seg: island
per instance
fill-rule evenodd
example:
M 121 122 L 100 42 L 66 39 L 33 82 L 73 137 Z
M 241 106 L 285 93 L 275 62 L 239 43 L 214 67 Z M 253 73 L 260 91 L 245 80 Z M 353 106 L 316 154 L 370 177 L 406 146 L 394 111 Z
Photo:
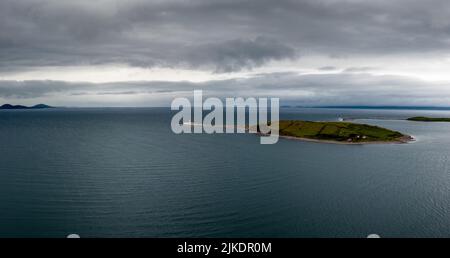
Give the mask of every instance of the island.
M 409 121 L 427 122 L 450 122 L 450 118 L 437 118 L 425 117 L 419 116 L 417 117 L 413 117 L 406 119 Z
M 28 107 L 30 106 L 17 105 L 5 104 L 1 106 L 0 105 L 0 109 L 12 110 L 15 109 L 42 109 L 53 108 L 53 107 L 43 104 L 39 104 L 32 106 Z
M 405 143 L 415 140 L 411 136 L 403 134 L 399 132 L 375 126 L 364 124 L 344 122 L 320 122 L 296 120 L 281 120 L 279 123 L 279 133 L 280 137 L 310 141 L 331 143 L 350 144 L 392 143 Z

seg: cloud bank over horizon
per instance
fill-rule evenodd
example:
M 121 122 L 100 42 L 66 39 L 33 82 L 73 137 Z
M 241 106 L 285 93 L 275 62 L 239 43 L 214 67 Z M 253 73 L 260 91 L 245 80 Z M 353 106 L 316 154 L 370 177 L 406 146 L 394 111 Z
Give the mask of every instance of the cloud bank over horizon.
M 245 96 L 267 96 L 280 97 L 282 102 L 304 105 L 419 105 L 448 106 L 450 99 L 450 5 L 447 0 L 387 0 L 373 1 L 351 0 L 240 0 L 188 0 L 123 1 L 113 0 L 90 0 L 70 1 L 44 0 L 0 0 L 0 102 L 32 103 L 43 102 L 55 105 L 78 106 L 168 106 L 173 96 L 190 95 L 193 89 L 202 89 L 208 94 L 222 97 Z
M 294 73 L 275 73 L 271 74 L 263 74 L 247 79 L 233 79 L 202 82 L 169 82 L 161 81 L 99 83 L 52 81 L 0 81 L 0 101 L 7 102 L 31 104 L 45 102 L 58 106 L 83 106 L 87 107 L 104 106 L 123 106 L 134 107 L 157 106 L 169 106 L 174 97 L 186 97 L 191 98 L 194 90 L 202 89 L 205 97 L 216 97 L 223 98 L 240 96 L 245 97 L 280 97 L 282 105 L 326 106 L 331 105 L 350 105 L 435 106 L 447 106 L 449 102 L 450 89 L 441 83 L 431 83 L 399 76 L 375 76 L 368 74 L 307 74 L 303 75 Z

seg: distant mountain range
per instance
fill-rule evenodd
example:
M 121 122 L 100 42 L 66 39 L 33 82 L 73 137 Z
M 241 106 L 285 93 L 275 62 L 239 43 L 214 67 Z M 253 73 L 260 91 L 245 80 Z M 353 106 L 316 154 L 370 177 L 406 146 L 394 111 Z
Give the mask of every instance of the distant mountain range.
M 405 110 L 450 110 L 450 107 L 427 106 L 319 106 L 314 108 L 324 108 L 343 109 L 384 109 Z
M 54 108 L 52 107 L 44 104 L 40 104 L 29 107 L 30 106 L 17 105 L 5 104 L 1 106 L 0 105 L 0 109 L 39 109 Z

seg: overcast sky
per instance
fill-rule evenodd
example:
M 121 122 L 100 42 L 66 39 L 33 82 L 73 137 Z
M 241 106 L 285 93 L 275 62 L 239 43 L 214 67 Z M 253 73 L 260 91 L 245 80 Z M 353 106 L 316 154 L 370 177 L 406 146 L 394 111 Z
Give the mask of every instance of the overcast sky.
M 223 97 L 252 96 L 281 97 L 281 103 L 318 106 L 323 105 L 419 105 L 450 106 L 450 2 L 446 0 L 301 0 L 297 1 L 279 0 L 183 0 L 82 0 L 72 1 L 50 0 L 0 0 L 0 103 L 27 104 L 43 103 L 66 106 L 168 106 L 175 96 L 192 95 L 192 89 L 203 89 L 206 95 Z

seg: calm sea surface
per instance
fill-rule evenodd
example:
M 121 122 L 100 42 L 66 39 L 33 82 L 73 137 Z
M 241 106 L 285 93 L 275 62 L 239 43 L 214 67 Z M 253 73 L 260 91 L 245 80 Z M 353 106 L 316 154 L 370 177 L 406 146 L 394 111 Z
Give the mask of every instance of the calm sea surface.
M 69 109 L 0 111 L 0 237 L 64 237 L 71 232 L 86 237 L 365 237 L 372 232 L 387 237 L 450 237 L 450 123 L 430 123 L 410 122 L 399 120 L 414 115 L 450 116 L 449 111 L 423 111 L 327 109 L 283 109 L 280 116 L 287 119 L 334 120 L 338 117 L 357 118 L 361 122 L 378 125 L 413 135 L 418 139 L 416 143 L 359 146 L 324 144 L 282 139 L 275 145 L 260 145 L 256 135 L 194 134 L 174 135 L 170 128 L 171 112 L 163 108 L 135 109 Z

